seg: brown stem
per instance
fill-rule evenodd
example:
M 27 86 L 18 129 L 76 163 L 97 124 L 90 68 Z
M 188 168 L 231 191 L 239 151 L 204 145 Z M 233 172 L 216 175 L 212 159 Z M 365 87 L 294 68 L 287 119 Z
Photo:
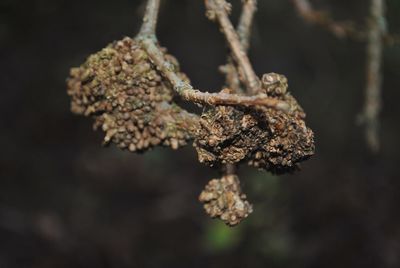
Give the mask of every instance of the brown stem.
M 265 94 L 261 94 L 250 96 L 244 96 L 235 94 L 221 93 L 214 93 L 202 92 L 193 88 L 190 84 L 182 80 L 175 72 L 172 64 L 165 60 L 163 53 L 153 39 L 141 39 L 140 41 L 144 49 L 152 61 L 163 75 L 168 79 L 173 86 L 176 92 L 185 100 L 200 104 L 213 105 L 223 105 L 246 106 L 262 106 L 276 109 L 284 111 L 289 111 L 289 106 L 286 102 L 271 98 Z
M 225 0 L 207 0 L 207 8 L 212 11 L 218 21 L 225 36 L 228 44 L 232 52 L 233 58 L 243 72 L 245 85 L 249 92 L 253 94 L 257 93 L 260 86 L 260 82 L 258 78 L 253 69 L 249 59 L 240 41 L 239 37 L 231 23 L 228 16 L 226 9 L 226 4 Z
M 250 43 L 250 39 L 252 24 L 257 5 L 257 0 L 243 0 L 243 5 L 242 10 L 237 28 L 237 32 L 244 51 L 247 52 Z M 226 85 L 235 93 L 240 93 L 243 91 L 240 84 L 241 80 L 240 78 L 239 71 L 235 65 L 232 56 L 228 56 L 227 65 L 221 66 L 220 70 L 225 74 L 226 79 Z
M 371 0 L 370 13 L 370 19 L 367 50 L 367 76 L 366 95 L 363 120 L 365 120 L 366 128 L 366 140 L 369 147 L 373 152 L 377 152 L 380 146 L 379 137 L 379 115 L 381 108 L 381 96 L 382 76 L 381 72 L 382 64 L 382 56 L 384 28 L 383 25 L 385 20 L 384 13 L 384 0 Z

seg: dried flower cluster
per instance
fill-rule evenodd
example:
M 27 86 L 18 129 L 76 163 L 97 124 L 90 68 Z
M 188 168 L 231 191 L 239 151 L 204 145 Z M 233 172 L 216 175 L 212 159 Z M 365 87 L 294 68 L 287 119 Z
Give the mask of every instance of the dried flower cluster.
M 294 170 L 301 161 L 312 155 L 314 151 L 313 132 L 304 123 L 304 113 L 296 101 L 287 91 L 287 81 L 284 76 L 272 73 L 263 76 L 263 91 L 290 104 L 290 112 L 286 113 L 272 109 L 242 108 L 223 106 L 214 107 L 210 109 L 201 116 L 200 123 L 201 127 L 196 132 L 195 146 L 199 156 L 199 161 L 211 166 L 220 166 L 221 164 L 245 162 L 252 166 L 276 173 L 282 173 Z
M 207 213 L 213 218 L 219 218 L 227 224 L 227 225 L 234 226 L 238 224 L 249 215 L 253 211 L 252 206 L 246 199 L 246 195 L 242 193 L 239 180 L 236 175 L 226 175 L 219 179 L 212 179 L 205 188 L 199 197 L 200 202 L 204 203 L 204 207 Z
M 186 144 L 187 140 L 191 138 L 187 130 L 190 123 L 190 117 L 187 112 L 183 110 L 172 102 L 173 92 L 169 83 L 160 74 L 148 58 L 147 54 L 132 38 L 125 38 L 120 41 L 114 42 L 99 52 L 90 56 L 81 67 L 71 69 L 70 76 L 67 81 L 68 87 L 68 94 L 72 97 L 71 109 L 75 113 L 94 117 L 95 121 L 94 125 L 95 129 L 100 128 L 106 133 L 104 140 L 105 144 L 111 142 L 116 144 L 120 148 L 132 151 L 143 151 L 153 146 L 160 145 L 170 146 L 174 149 Z M 165 56 L 177 72 L 179 72 L 179 65 L 175 58 L 167 54 Z M 178 73 L 181 77 L 185 78 L 184 74 Z
M 286 77 L 273 73 L 265 74 L 260 80 L 256 75 L 246 54 L 250 26 L 256 6 L 255 0 L 243 1 L 243 13 L 241 17 L 240 40 L 228 17 L 230 6 L 225 0 L 206 0 L 208 17 L 219 23 L 232 52 L 225 69 L 227 88 L 218 93 L 210 93 L 195 89 L 184 74 L 180 72 L 177 60 L 160 47 L 155 34 L 155 30 L 160 0 L 148 0 L 142 27 L 136 39 L 127 38 L 112 43 L 102 50 L 90 56 L 82 66 L 71 69 L 70 76 L 67 80 L 67 91 L 71 98 L 71 109 L 74 113 L 95 118 L 94 129 L 101 128 L 105 133 L 104 144 L 115 143 L 120 149 L 127 149 L 132 152 L 143 152 L 155 146 L 167 146 L 176 149 L 193 140 L 200 161 L 210 166 L 221 167 L 227 171 L 222 178 L 211 180 L 199 197 L 207 213 L 214 218 L 219 218 L 231 226 L 238 224 L 252 212 L 252 207 L 242 192 L 235 171 L 237 165 L 243 163 L 276 173 L 292 172 L 300 163 L 314 153 L 313 132 L 304 124 L 305 113 L 287 90 L 288 86 Z M 173 99 L 178 98 L 208 107 L 202 115 L 193 114 L 178 106 Z

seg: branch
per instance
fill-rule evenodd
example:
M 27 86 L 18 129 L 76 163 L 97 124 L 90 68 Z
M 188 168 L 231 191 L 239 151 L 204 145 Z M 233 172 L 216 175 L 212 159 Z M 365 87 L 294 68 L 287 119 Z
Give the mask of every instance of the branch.
M 351 37 L 357 40 L 365 39 L 365 33 L 359 31 L 355 28 L 351 22 L 339 22 L 332 19 L 328 13 L 320 11 L 314 9 L 309 0 L 292 0 L 293 3 L 298 13 L 303 19 L 312 24 L 318 25 L 326 29 L 332 33 L 339 38 Z
M 222 93 L 214 93 L 202 92 L 193 88 L 190 84 L 182 80 L 176 73 L 172 64 L 165 60 L 163 52 L 160 50 L 155 37 L 155 30 L 160 0 L 148 0 L 142 28 L 136 38 L 148 55 L 152 61 L 163 75 L 168 79 L 173 86 L 175 91 L 185 100 L 200 104 L 215 105 L 253 106 L 263 106 L 268 108 L 272 108 L 284 111 L 288 111 L 290 107 L 288 103 L 276 99 L 270 98 L 265 94 L 260 94 L 252 96 L 243 96 L 234 94 Z M 242 51 L 243 55 L 247 58 L 246 54 Z M 237 37 L 236 32 L 234 32 L 235 36 Z M 240 43 L 239 48 L 241 49 Z
M 369 147 L 373 152 L 377 152 L 380 146 L 379 139 L 379 115 L 381 108 L 381 96 L 382 76 L 381 72 L 382 62 L 382 56 L 384 28 L 382 24 L 385 20 L 384 13 L 384 0 L 371 0 L 370 10 L 371 14 L 368 37 L 367 56 L 367 76 L 366 95 L 363 119 L 366 126 L 366 140 Z
M 367 30 L 359 28 L 357 29 L 351 21 L 336 21 L 326 12 L 315 10 L 309 1 L 310 0 L 292 0 L 293 3 L 298 13 L 303 19 L 312 24 L 318 25 L 326 29 L 333 34 L 339 38 L 349 38 L 358 41 L 367 42 L 369 34 L 368 33 L 368 28 Z M 399 45 L 400 43 L 400 35 L 396 34 L 384 33 L 382 36 L 384 44 L 388 46 Z
M 269 97 L 265 94 L 261 94 L 250 96 L 244 96 L 235 94 L 221 93 L 214 93 L 202 92 L 193 88 L 190 84 L 182 80 L 175 72 L 172 64 L 165 60 L 164 55 L 153 39 L 144 39 L 140 42 L 152 61 L 163 75 L 168 79 L 173 86 L 176 92 L 185 100 L 204 105 L 223 105 L 246 106 L 262 106 L 276 109 L 284 111 L 289 111 L 289 105 L 285 102 Z
M 250 62 L 244 49 L 239 39 L 239 37 L 232 25 L 231 21 L 229 20 L 228 15 L 226 9 L 227 4 L 225 0 L 207 0 L 206 3 L 208 9 L 215 17 L 220 25 L 221 29 L 225 36 L 228 44 L 232 52 L 233 58 L 239 67 L 243 72 L 245 85 L 249 92 L 253 94 L 257 93 L 260 86 L 260 82 L 252 67 Z
M 338 22 L 334 21 L 328 14 L 314 10 L 309 0 L 292 0 L 295 7 L 300 15 L 308 22 L 322 26 L 331 32 L 339 38 L 348 37 L 358 40 L 367 41 L 367 77 L 364 110 L 361 116 L 361 122 L 365 124 L 365 128 L 366 141 L 371 151 L 375 152 L 379 151 L 380 144 L 379 139 L 379 115 L 381 108 L 381 92 L 382 76 L 381 72 L 382 62 L 382 52 L 384 43 L 391 45 L 396 44 L 399 40 L 397 36 L 391 36 L 386 34 L 385 29 L 384 0 L 371 0 L 370 9 L 370 17 L 369 26 L 366 32 L 357 30 L 350 23 Z
M 254 14 L 257 8 L 257 0 L 243 0 L 243 5 L 242 10 L 237 28 L 237 32 L 244 51 L 247 52 L 249 47 L 251 31 Z M 229 56 L 226 64 L 220 67 L 220 71 L 225 74 L 226 79 L 226 85 L 235 93 L 241 92 L 243 91 L 240 84 L 241 80 L 240 78 L 239 71 L 235 65 L 231 55 Z
M 238 26 L 237 27 L 237 32 L 244 51 L 248 50 L 250 42 L 251 30 L 255 12 L 257 8 L 257 0 L 242 0 L 243 4 Z M 242 92 L 240 85 L 240 79 L 238 70 L 233 61 L 232 56 L 229 56 L 226 66 L 222 66 L 221 70 L 225 73 L 227 86 L 235 93 Z M 237 165 L 230 163 L 223 165 L 222 171 L 226 175 L 235 175 L 237 172 Z
M 238 35 L 244 51 L 247 51 L 249 47 L 249 43 L 254 16 L 255 11 L 256 13 L 257 7 L 257 0 L 242 0 L 243 2 L 242 12 L 240 17 L 239 22 L 237 29 L 237 33 Z
M 143 38 L 151 38 L 155 39 L 156 37 L 156 28 L 159 10 L 160 4 L 160 0 L 148 0 L 146 7 L 145 14 L 141 28 L 139 32 L 138 37 Z

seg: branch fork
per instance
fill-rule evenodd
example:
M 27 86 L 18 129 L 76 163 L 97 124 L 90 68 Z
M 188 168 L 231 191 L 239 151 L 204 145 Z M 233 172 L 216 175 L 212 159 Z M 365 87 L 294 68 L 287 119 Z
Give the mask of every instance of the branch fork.
M 268 97 L 266 94 L 259 94 L 260 83 L 240 42 L 239 38 L 230 21 L 227 14 L 227 6 L 229 6 L 225 1 L 217 0 L 209 0 L 208 2 L 213 4 L 213 11 L 222 28 L 232 52 L 232 56 L 240 68 L 244 72 L 246 89 L 253 94 L 251 96 L 247 96 L 235 94 L 205 92 L 194 88 L 191 84 L 181 79 L 170 66 L 172 66 L 165 58 L 163 53 L 159 48 L 156 36 L 157 13 L 159 9 L 160 0 L 148 0 L 146 11 L 141 29 L 136 38 L 142 45 L 153 63 L 168 80 L 172 85 L 177 94 L 181 96 L 184 100 L 203 105 L 228 105 L 249 107 L 250 106 L 261 106 L 275 109 L 287 112 L 289 111 L 289 104 L 283 101 Z M 247 25 L 252 24 L 246 16 L 243 23 L 242 30 L 242 35 L 247 35 Z M 249 7 L 248 13 L 252 13 L 252 7 Z M 255 1 L 247 1 L 252 3 Z

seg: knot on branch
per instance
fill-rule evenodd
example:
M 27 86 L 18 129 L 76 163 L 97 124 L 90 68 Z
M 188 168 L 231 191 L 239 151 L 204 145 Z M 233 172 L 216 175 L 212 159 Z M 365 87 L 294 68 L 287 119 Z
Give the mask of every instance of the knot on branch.
M 203 113 L 200 120 L 200 127 L 195 134 L 195 140 L 194 145 L 198 153 L 199 161 L 210 166 L 218 166 L 225 164 L 247 163 L 249 165 L 276 173 L 282 173 L 294 171 L 300 162 L 310 157 L 314 152 L 314 146 L 313 133 L 310 129 L 306 127 L 304 120 L 304 112 L 293 97 L 288 92 L 278 98 L 290 104 L 290 113 L 268 108 L 262 109 L 249 107 L 245 108 L 226 106 L 220 106 L 211 108 Z
M 252 206 L 246 199 L 246 195 L 242 193 L 239 180 L 236 175 L 226 175 L 219 179 L 212 179 L 206 186 L 199 197 L 200 202 L 204 203 L 204 208 L 211 218 L 219 218 L 229 226 L 234 226 L 238 224 L 249 215 L 253 211 Z
M 71 109 L 74 113 L 94 117 L 94 129 L 101 128 L 105 133 L 104 144 L 115 143 L 118 147 L 132 151 L 142 151 L 157 145 L 169 146 L 174 149 L 186 144 L 187 140 L 191 138 L 188 131 L 192 119 L 188 113 L 173 103 L 173 90 L 169 82 L 164 79 L 149 59 L 147 53 L 133 40 L 125 37 L 123 40 L 112 43 L 97 53 L 90 56 L 82 66 L 71 69 L 70 76 L 67 80 L 67 90 L 72 99 Z M 176 59 L 170 55 L 165 55 L 175 71 L 185 80 L 185 75 L 179 72 L 179 65 Z

